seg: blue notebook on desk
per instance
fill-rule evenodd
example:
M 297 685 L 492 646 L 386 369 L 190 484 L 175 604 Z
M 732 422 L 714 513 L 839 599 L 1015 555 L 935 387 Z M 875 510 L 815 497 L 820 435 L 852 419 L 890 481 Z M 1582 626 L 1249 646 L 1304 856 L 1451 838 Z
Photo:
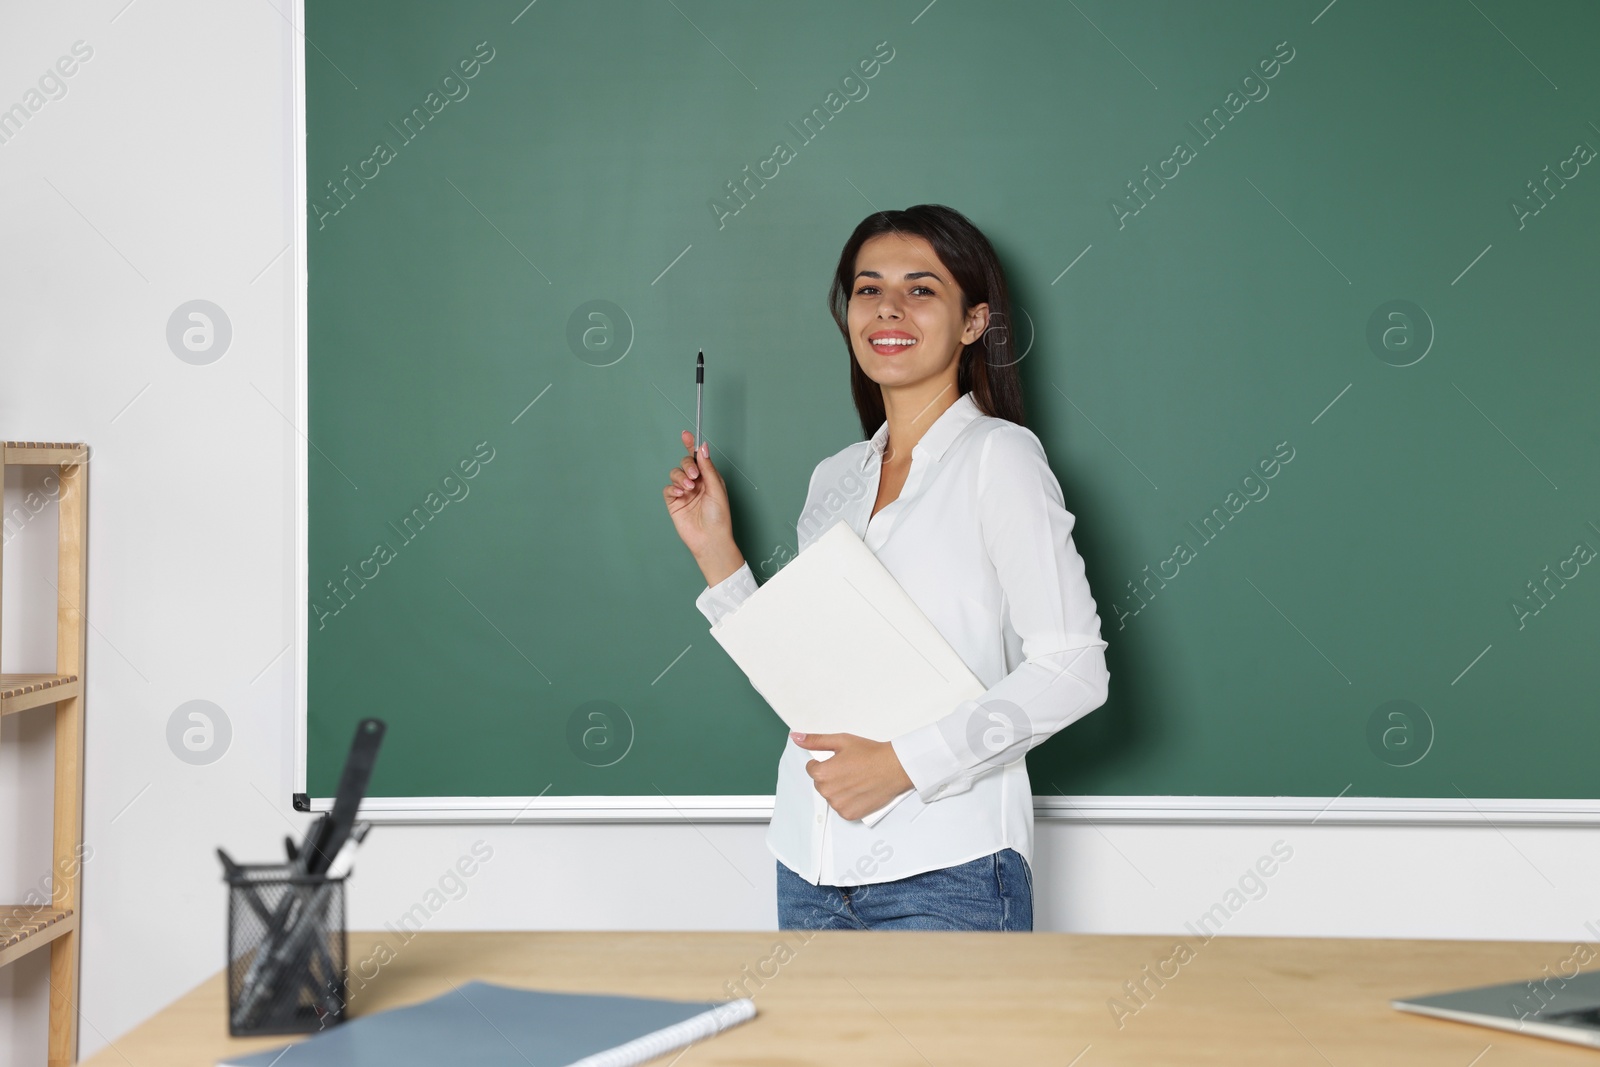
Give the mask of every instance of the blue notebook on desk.
M 754 1001 L 692 1002 L 617 996 L 541 992 L 515 989 L 474 981 L 424 1003 L 356 1018 L 296 1045 L 224 1060 L 219 1067 L 429 1067 L 445 1063 L 456 1067 L 629 1067 L 705 1038 L 755 1016 Z

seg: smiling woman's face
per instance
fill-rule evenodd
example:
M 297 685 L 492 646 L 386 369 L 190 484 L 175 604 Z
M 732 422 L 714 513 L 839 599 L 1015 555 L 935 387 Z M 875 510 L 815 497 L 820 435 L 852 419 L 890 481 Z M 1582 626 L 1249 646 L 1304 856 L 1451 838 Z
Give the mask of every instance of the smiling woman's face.
M 884 387 L 900 388 L 927 381 L 955 380 L 956 362 L 964 346 L 978 339 L 987 324 L 987 304 L 980 304 L 962 313 L 962 292 L 928 240 L 919 236 L 890 233 L 869 238 L 858 252 L 847 318 L 854 356 L 868 377 Z

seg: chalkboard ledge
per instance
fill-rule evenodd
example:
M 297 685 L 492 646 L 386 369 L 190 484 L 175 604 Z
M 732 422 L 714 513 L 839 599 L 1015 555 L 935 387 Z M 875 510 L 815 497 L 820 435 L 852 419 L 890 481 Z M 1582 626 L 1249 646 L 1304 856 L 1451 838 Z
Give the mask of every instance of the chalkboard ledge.
M 1518 825 L 1600 825 L 1600 799 L 1547 799 L 1389 798 L 1340 795 L 1334 797 L 1088 796 L 1035 796 L 1035 819 L 1098 822 L 1161 823 L 1411 824 Z M 374 822 L 393 823 L 703 822 L 768 822 L 772 814 L 772 795 L 715 796 L 540 796 L 530 797 L 451 797 L 421 798 L 369 797 L 361 804 L 361 817 Z M 332 798 L 311 798 L 310 811 L 329 811 Z

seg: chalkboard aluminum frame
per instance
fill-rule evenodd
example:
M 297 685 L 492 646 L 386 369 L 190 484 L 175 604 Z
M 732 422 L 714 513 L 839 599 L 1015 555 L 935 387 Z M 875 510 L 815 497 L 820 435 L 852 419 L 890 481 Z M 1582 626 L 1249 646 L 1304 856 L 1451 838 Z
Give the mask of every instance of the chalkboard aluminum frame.
M 1072 822 L 1460 825 L 1519 826 L 1600 825 L 1600 801 L 1590 800 L 1334 797 L 1076 796 L 1035 795 L 1034 817 Z M 299 427 L 308 426 L 308 266 L 307 132 L 304 34 L 305 0 L 294 0 L 291 42 L 291 90 L 295 95 L 292 132 L 294 240 L 295 448 L 295 690 L 293 791 L 302 794 L 306 789 L 308 689 L 307 662 L 309 628 L 308 441 Z M 772 795 L 656 797 L 636 796 L 372 798 L 361 805 L 363 818 L 388 823 L 707 822 L 767 822 L 772 818 Z M 332 798 L 310 798 L 311 812 L 329 811 Z

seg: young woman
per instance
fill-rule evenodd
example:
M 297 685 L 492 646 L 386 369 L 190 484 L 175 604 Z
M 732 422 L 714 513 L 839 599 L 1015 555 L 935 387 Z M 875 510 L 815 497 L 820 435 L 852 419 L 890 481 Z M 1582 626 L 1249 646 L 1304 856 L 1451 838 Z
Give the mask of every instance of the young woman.
M 924 727 L 882 743 L 848 733 L 791 735 L 780 760 L 775 807 L 766 842 L 777 860 L 779 928 L 854 928 L 1032 930 L 1033 793 L 1023 757 L 1026 752 L 1105 701 L 1108 680 L 1100 622 L 1071 533 L 1075 523 L 1037 437 L 1025 427 L 1005 278 L 990 242 L 966 217 L 941 205 L 874 213 L 858 225 L 843 249 L 828 297 L 849 353 L 852 394 L 866 436 L 816 465 L 798 528 L 800 551 L 835 522 L 847 521 L 988 689 Z M 662 493 L 672 521 L 709 583 L 695 603 L 714 625 L 756 590 L 753 574 L 732 537 L 727 489 L 705 445 L 695 455 L 691 431 L 683 431 L 684 457 Z M 908 790 L 914 790 L 872 828 L 859 821 Z

